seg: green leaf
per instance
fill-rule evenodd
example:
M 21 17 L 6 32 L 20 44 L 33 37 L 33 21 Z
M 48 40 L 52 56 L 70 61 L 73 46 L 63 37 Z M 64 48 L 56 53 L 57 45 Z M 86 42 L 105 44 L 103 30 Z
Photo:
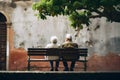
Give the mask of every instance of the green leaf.
M 82 25 L 80 24 L 86 24 L 88 26 L 90 23 L 90 18 L 95 15 L 91 13 L 97 13 L 98 16 L 102 16 L 107 18 L 110 21 L 119 21 L 120 23 L 119 17 L 115 17 L 120 15 L 119 14 L 118 10 L 116 13 L 116 10 L 114 6 L 119 5 L 120 5 L 120 0 L 39 0 L 41 1 L 32 4 L 32 8 L 33 10 L 37 10 L 38 12 L 37 18 L 38 17 L 42 18 L 40 19 L 44 19 L 48 18 L 45 16 L 52 16 L 65 15 L 69 16 L 69 19 L 71 23 L 71 26 L 75 27 L 73 28 L 79 27 L 84 28 L 80 26 Z M 114 12 L 114 16 L 113 14 Z

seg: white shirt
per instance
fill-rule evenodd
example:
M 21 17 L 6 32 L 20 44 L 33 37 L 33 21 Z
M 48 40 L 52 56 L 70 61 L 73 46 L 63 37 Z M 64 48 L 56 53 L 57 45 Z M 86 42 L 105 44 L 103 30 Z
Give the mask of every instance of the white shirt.
M 59 48 L 60 46 L 60 44 L 56 44 L 50 43 L 51 44 L 47 44 L 46 48 Z M 55 60 L 60 58 L 57 56 L 45 56 L 46 59 L 51 60 Z

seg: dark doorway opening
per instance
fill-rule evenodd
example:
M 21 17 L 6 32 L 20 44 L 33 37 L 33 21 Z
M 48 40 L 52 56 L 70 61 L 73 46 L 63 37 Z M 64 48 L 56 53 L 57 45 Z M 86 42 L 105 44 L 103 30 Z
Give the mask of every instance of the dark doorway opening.
M 0 70 L 6 70 L 6 52 L 7 48 L 6 50 L 7 46 L 7 28 L 6 25 L 7 27 L 6 22 L 7 21 L 5 16 L 1 13 L 0 14 Z

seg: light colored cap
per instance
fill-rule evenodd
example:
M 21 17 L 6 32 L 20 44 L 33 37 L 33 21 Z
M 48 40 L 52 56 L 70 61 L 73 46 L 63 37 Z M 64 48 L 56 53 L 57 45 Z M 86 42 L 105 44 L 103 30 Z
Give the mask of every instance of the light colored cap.
M 71 34 L 66 34 L 66 38 L 71 39 L 72 39 L 72 38 Z
M 57 42 L 58 38 L 56 36 L 52 36 L 50 40 L 52 43 Z

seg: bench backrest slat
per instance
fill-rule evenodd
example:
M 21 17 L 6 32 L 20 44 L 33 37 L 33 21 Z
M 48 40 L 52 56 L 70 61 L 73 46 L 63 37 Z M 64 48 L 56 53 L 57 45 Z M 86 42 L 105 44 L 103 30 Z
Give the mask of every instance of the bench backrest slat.
M 87 48 L 82 48 L 72 49 L 58 48 L 28 48 L 28 55 L 31 56 L 35 56 L 39 55 L 43 56 L 41 55 L 46 56 L 46 55 L 53 56 L 54 55 L 55 56 L 59 56 L 63 54 L 78 54 L 80 56 L 87 56 L 88 51 Z

